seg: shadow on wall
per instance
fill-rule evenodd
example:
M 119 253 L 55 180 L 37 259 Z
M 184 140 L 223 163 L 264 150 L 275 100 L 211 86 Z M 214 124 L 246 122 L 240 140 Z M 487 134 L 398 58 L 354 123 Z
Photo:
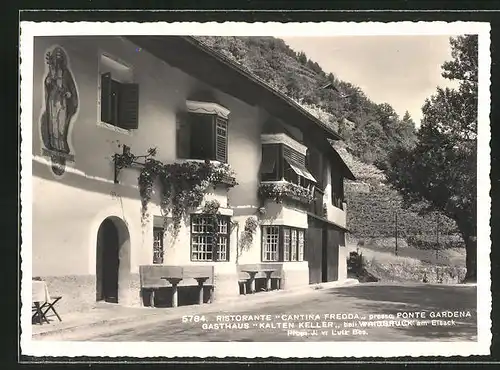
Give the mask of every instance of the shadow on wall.
M 178 289 L 178 306 L 193 305 L 198 304 L 199 295 L 198 294 L 199 291 L 197 286 L 180 286 Z M 154 300 L 155 307 L 161 308 L 172 307 L 172 287 L 163 287 L 161 288 L 155 288 L 155 302 Z M 142 301 L 143 305 L 149 307 L 150 305 L 150 299 L 153 289 L 143 288 L 141 292 Z M 207 286 L 202 289 L 204 289 L 204 303 L 209 303 L 211 286 Z
M 86 191 L 99 193 L 112 196 L 111 192 L 118 186 L 114 184 L 97 179 L 90 178 L 80 173 L 66 172 L 62 180 L 56 180 L 50 172 L 50 168 L 39 162 L 33 160 L 33 175 L 40 178 L 50 181 L 62 183 L 65 185 Z M 118 185 L 120 190 L 119 191 L 120 196 L 131 199 L 139 199 L 139 192 L 136 188 Z M 110 161 L 109 167 L 110 173 L 113 173 L 113 165 Z

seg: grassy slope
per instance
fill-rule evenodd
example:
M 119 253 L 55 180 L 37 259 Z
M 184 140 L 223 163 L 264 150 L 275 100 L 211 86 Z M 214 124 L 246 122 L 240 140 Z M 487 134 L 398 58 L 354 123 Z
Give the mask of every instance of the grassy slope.
M 408 245 L 404 236 L 417 234 L 434 237 L 436 228 L 436 217 L 422 216 L 411 210 L 402 209 L 400 195 L 394 190 L 384 184 L 384 173 L 374 166 L 362 162 L 353 156 L 344 147 L 336 145 L 336 149 L 356 176 L 357 181 L 346 183 L 345 187 L 348 219 L 348 228 L 353 232 L 348 236 L 347 245 L 348 252 L 357 251 L 363 254 L 366 263 L 367 271 L 380 279 L 380 281 L 401 282 L 408 281 L 423 282 L 424 276 L 428 282 L 458 283 L 465 273 L 465 249 L 461 248 L 434 250 L 428 250 L 418 249 Z M 446 234 L 454 234 L 455 230 L 454 222 L 440 215 L 440 232 Z M 394 218 L 394 212 L 398 212 L 398 254 L 395 255 L 396 240 L 394 236 L 395 223 Z M 440 235 L 442 240 L 446 235 Z
M 395 220 L 395 213 L 398 213 L 398 234 L 401 238 L 407 235 L 421 235 L 433 238 L 438 227 L 435 216 L 422 217 L 412 210 L 404 210 L 401 205 L 401 195 L 384 184 L 384 173 L 372 165 L 365 163 L 351 154 L 343 143 L 337 143 L 337 150 L 358 179 L 356 182 L 346 182 L 345 187 L 347 205 L 348 227 L 352 232 L 347 246 L 351 250 L 356 249 L 357 243 L 362 239 L 365 243 L 363 253 L 371 264 L 370 268 L 383 280 L 421 280 L 419 275 L 422 270 L 430 270 L 433 265 L 462 266 L 465 260 L 463 249 L 439 251 L 437 258 L 435 251 L 424 250 L 408 247 L 403 239 L 399 239 L 400 251 L 399 256 L 394 255 L 394 240 Z M 199 37 L 203 42 L 249 70 L 278 90 L 283 91 L 312 114 L 336 131 L 339 130 L 338 121 L 343 121 L 347 110 L 352 117 L 366 114 L 374 104 L 368 100 L 360 90 L 346 82 L 335 79 L 335 84 L 356 98 L 357 103 L 352 103 L 350 107 L 345 107 L 345 101 L 332 92 L 324 91 L 318 96 L 319 87 L 325 80 L 326 76 L 311 70 L 311 66 L 303 66 L 281 40 L 273 41 L 269 38 Z M 441 216 L 439 220 L 439 234 L 455 234 L 454 222 Z M 296 84 L 295 88 L 286 85 L 292 80 L 285 81 L 290 72 L 293 76 Z M 356 147 L 356 138 L 360 135 L 354 134 L 348 142 L 351 147 Z M 351 123 L 345 127 L 354 132 L 357 124 Z M 319 98 L 319 104 L 310 102 Z M 390 139 L 394 133 L 392 132 L 386 137 Z M 369 148 L 370 143 L 361 143 Z

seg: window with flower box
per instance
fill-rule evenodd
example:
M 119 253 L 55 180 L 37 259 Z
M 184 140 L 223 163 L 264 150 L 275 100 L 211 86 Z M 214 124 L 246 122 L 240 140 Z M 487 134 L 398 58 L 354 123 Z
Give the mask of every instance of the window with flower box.
M 217 216 L 217 230 L 213 231 L 213 215 L 191 215 L 191 261 L 229 261 L 229 234 L 230 230 L 229 225 L 229 217 L 225 216 Z
M 275 143 L 271 144 L 264 144 L 262 145 L 261 180 L 264 181 L 278 181 L 285 180 L 287 181 L 303 187 L 307 187 L 315 183 L 316 180 L 307 169 L 304 155 L 284 144 L 280 143 Z
M 286 226 L 262 226 L 262 262 L 284 262 L 303 261 L 304 256 L 305 238 L 305 230 L 303 229 Z

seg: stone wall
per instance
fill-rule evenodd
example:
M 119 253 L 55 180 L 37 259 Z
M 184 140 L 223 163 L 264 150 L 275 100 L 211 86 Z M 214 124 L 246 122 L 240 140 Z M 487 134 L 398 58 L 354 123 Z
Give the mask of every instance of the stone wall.
M 236 297 L 239 295 L 238 275 L 235 273 L 217 273 L 217 271 L 214 275 L 214 302 L 218 301 L 222 301 Z
M 62 297 L 55 307 L 58 313 L 63 317 L 65 313 L 86 311 L 96 306 L 96 279 L 95 275 L 73 275 L 69 276 L 45 276 L 41 277 L 47 284 L 49 294 L 53 297 L 58 296 Z M 126 306 L 141 306 L 139 274 L 132 274 L 127 278 L 128 285 L 119 287 L 119 304 Z
M 308 270 L 284 270 L 282 279 L 281 284 L 281 289 L 286 290 L 292 289 L 309 285 L 309 274 Z
M 64 321 L 64 314 L 70 312 L 75 312 L 88 310 L 95 306 L 96 302 L 96 279 L 95 275 L 74 275 L 70 276 L 45 276 L 41 278 L 47 283 L 50 296 L 62 296 L 62 299 L 57 303 L 56 308 L 57 312 L 61 315 Z
M 369 262 L 366 266 L 368 270 L 381 281 L 394 282 L 413 282 L 437 284 L 454 284 L 461 283 L 466 274 L 466 268 L 462 266 L 437 266 L 424 263 L 410 264 L 412 263 L 378 263 L 374 264 Z
M 341 281 L 347 279 L 347 262 L 348 254 L 347 249 L 346 247 L 341 245 L 338 250 L 339 251 L 338 264 L 338 280 Z

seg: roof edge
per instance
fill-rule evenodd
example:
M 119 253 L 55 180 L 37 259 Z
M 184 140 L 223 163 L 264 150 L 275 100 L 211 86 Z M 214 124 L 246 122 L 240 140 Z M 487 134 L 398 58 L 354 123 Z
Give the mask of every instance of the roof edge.
M 319 220 L 317 221 L 323 222 L 330 225 L 340 229 L 346 232 L 351 233 L 351 232 L 348 228 L 338 224 L 332 221 L 326 219 L 311 212 L 307 212 L 307 215 L 313 218 Z
M 249 71 L 217 51 L 211 48 L 207 45 L 193 36 L 179 36 L 188 42 L 189 42 L 211 56 L 217 59 L 243 75 L 255 83 L 266 89 L 295 109 L 308 119 L 314 123 L 327 133 L 334 141 L 345 141 L 344 138 L 337 133 L 331 130 L 320 120 L 310 113 L 291 98 L 270 86 L 269 84 Z

